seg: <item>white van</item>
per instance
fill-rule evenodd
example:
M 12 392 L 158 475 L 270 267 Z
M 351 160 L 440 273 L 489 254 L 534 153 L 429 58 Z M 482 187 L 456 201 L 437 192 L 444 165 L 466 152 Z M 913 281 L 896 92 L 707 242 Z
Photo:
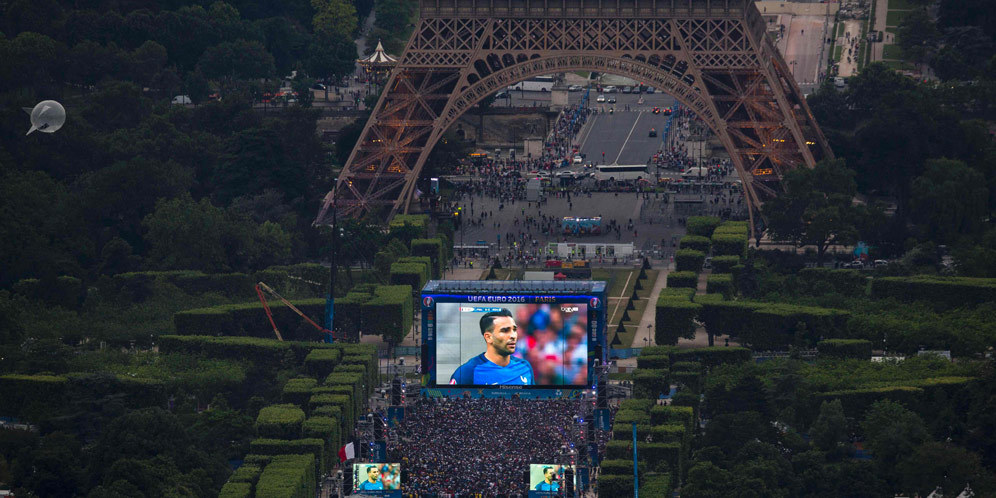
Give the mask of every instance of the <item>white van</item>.
M 681 174 L 683 178 L 693 178 L 704 177 L 708 176 L 708 167 L 690 167 Z

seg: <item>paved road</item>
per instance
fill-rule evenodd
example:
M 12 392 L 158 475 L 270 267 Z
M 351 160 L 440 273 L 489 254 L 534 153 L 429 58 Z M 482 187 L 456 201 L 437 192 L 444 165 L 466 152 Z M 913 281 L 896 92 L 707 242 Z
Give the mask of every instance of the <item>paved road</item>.
M 646 164 L 648 159 L 662 147 L 662 133 L 667 117 L 663 114 L 654 114 L 650 111 L 641 110 L 637 111 L 617 111 L 612 114 L 599 114 L 591 117 L 591 122 L 579 138 L 581 152 L 590 160 L 598 164 L 618 164 L 623 165 Z M 649 137 L 650 128 L 656 129 L 657 137 Z
M 811 84 L 818 81 L 818 76 L 822 66 L 820 58 L 821 50 L 825 41 L 823 36 L 825 16 L 792 16 L 786 30 L 785 35 L 779 43 L 779 47 L 796 80 L 800 84 Z

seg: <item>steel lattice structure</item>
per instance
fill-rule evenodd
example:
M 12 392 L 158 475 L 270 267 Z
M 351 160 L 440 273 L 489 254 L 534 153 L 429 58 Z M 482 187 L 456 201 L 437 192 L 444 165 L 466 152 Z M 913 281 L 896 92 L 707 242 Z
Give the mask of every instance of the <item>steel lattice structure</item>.
M 341 214 L 358 217 L 370 212 L 391 215 L 407 209 L 426 157 L 448 127 L 463 113 L 485 97 L 519 81 L 543 74 L 581 70 L 602 72 L 629 77 L 666 92 L 698 114 L 724 144 L 743 180 L 751 214 L 767 198 L 779 194 L 782 175 L 793 168 L 808 167 L 833 154 L 779 52 L 766 34 L 764 22 L 752 0 L 421 0 L 419 23 L 332 191 L 326 196 L 315 224 L 327 224 L 333 198 Z

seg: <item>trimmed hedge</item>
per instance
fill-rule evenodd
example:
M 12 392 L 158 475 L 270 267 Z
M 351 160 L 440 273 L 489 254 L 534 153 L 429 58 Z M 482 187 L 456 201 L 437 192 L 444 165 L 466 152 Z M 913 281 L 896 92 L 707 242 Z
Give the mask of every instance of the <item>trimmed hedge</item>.
M 655 400 L 649 399 L 642 399 L 632 398 L 621 401 L 619 409 L 620 411 L 627 410 L 631 410 L 649 412 L 650 408 L 655 405 Z
M 393 286 L 380 286 L 375 289 L 373 297 L 360 305 L 360 311 L 362 315 L 362 332 L 366 334 L 381 335 L 386 342 L 398 344 L 412 328 L 414 318 L 414 308 L 412 296 L 412 287 L 405 285 L 395 285 Z
M 0 415 L 24 419 L 33 423 L 46 418 L 62 415 L 66 405 L 66 395 L 70 390 L 69 379 L 64 376 L 7 374 L 0 376 L 0 406 Z
M 908 277 L 881 277 L 872 279 L 871 286 L 871 295 L 875 298 L 894 298 L 904 302 L 925 301 L 933 304 L 952 308 L 978 305 L 983 303 L 996 301 L 996 278 L 947 277 L 923 275 Z
M 599 494 L 604 496 L 621 497 L 634 495 L 634 485 L 632 473 L 632 455 L 630 452 L 630 475 L 600 474 L 598 478 L 598 484 Z M 614 442 L 621 443 L 623 441 L 612 441 L 610 444 Z
M 672 382 L 683 385 L 689 390 L 695 393 L 699 393 L 701 389 L 702 373 L 691 371 L 671 371 L 670 373 Z
M 316 459 L 313 454 L 282 454 L 273 458 L 263 471 L 256 486 L 255 498 L 313 498 L 316 494 L 317 476 L 315 463 Z
M 700 373 L 703 371 L 702 364 L 698 362 L 694 361 L 675 361 L 671 366 L 671 370 L 677 372 L 675 371 L 692 372 Z
M 696 296 L 695 302 L 702 306 L 698 317 L 710 334 L 716 335 L 727 334 L 739 338 L 741 342 L 756 350 L 779 349 L 800 340 L 812 346 L 822 337 L 839 337 L 845 334 L 850 313 L 834 309 L 776 303 L 740 301 L 725 301 L 716 296 Z
M 301 425 L 305 418 L 304 412 L 298 406 L 291 404 L 266 406 L 260 410 L 255 423 L 256 432 L 259 437 L 279 439 L 296 439 L 301 437 Z
M 616 414 L 612 423 L 626 424 L 630 424 L 634 422 L 638 424 L 649 424 L 651 419 L 649 414 L 645 411 L 631 410 L 619 410 Z
M 694 411 L 692 407 L 682 406 L 677 406 L 655 405 L 650 409 L 651 424 L 656 426 L 671 425 L 679 425 L 684 427 L 689 430 L 694 426 Z
M 250 453 L 264 455 L 270 455 L 274 457 L 264 470 L 257 487 L 257 493 L 268 468 L 281 456 L 290 455 L 307 455 L 313 458 L 311 467 L 311 471 L 319 475 L 327 469 L 327 465 L 325 449 L 325 443 L 322 439 L 312 438 L 290 440 L 259 438 L 250 442 Z
M 360 291 L 361 285 L 357 285 L 343 297 L 336 298 L 335 303 L 335 314 L 334 319 L 335 325 L 335 329 L 339 332 L 350 338 L 357 338 L 359 332 L 363 326 L 362 305 L 373 298 L 373 288 L 368 292 L 364 292 Z
M 305 369 L 313 378 L 323 378 L 330 374 L 339 363 L 342 356 L 341 350 L 337 349 L 313 349 L 305 358 L 304 363 Z
M 688 349 L 677 351 L 671 354 L 672 363 L 676 364 L 688 362 L 696 362 L 705 368 L 710 368 L 724 364 L 735 364 L 752 361 L 752 354 L 750 349 L 742 347 L 730 347 L 716 346 L 711 347 Z
M 707 276 L 707 281 L 706 292 L 712 294 L 720 294 L 724 296 L 724 298 L 729 299 L 733 296 L 735 288 L 733 282 L 732 274 L 726 273 L 713 273 Z
M 215 358 L 250 362 L 259 367 L 268 367 L 278 369 L 298 367 L 314 349 L 331 349 L 342 350 L 347 346 L 343 344 L 331 344 L 316 342 L 280 341 L 270 338 L 190 336 L 165 335 L 158 338 L 160 353 L 182 353 L 194 355 L 203 355 L 209 358 Z
M 243 464 L 235 470 L 229 478 L 227 482 L 245 482 L 253 484 L 257 482 L 262 470 L 262 466 L 251 464 Z
M 224 305 L 176 312 L 173 317 L 176 333 L 180 335 L 197 335 L 271 338 L 275 337 L 262 304 L 257 301 L 239 304 Z M 284 340 L 318 340 L 322 337 L 319 332 L 285 305 L 279 302 L 271 302 L 270 307 L 273 318 Z M 317 298 L 289 301 L 306 315 L 320 322 L 325 310 L 325 299 Z
M 712 267 L 714 273 L 732 273 L 732 268 L 735 266 L 740 264 L 740 257 L 733 255 L 725 255 L 723 256 L 714 256 L 711 261 Z
M 720 224 L 720 218 L 709 216 L 692 216 L 687 219 L 686 227 L 688 234 L 706 237 L 711 237 L 714 231 Z
M 317 263 L 302 263 L 294 265 L 272 266 L 255 274 L 252 279 L 256 282 L 261 281 L 266 283 L 286 297 L 303 298 L 309 298 L 324 297 L 327 293 L 329 286 L 330 272 L 329 268 Z M 337 283 L 337 293 L 341 292 L 342 287 Z
M 668 344 L 673 345 L 677 344 L 679 338 L 694 339 L 696 326 L 694 320 L 699 313 L 701 306 L 690 301 L 686 298 L 674 298 L 661 295 L 657 301 L 655 313 L 655 343 L 660 344 Z
M 327 416 L 314 416 L 304 421 L 302 425 L 302 436 L 305 438 L 322 439 L 325 443 L 326 453 L 331 456 L 340 447 L 341 441 L 341 423 L 339 419 Z
M 302 408 L 306 406 L 311 395 L 311 390 L 317 386 L 317 380 L 313 378 L 295 378 L 287 381 L 282 391 L 281 399 L 286 403 L 291 403 Z
M 413 239 L 411 242 L 411 256 L 428 256 L 432 264 L 432 278 L 437 279 L 442 278 L 442 269 L 446 259 L 444 247 L 442 239 L 438 238 L 432 239 Z
M 675 255 L 676 269 L 679 272 L 692 272 L 697 273 L 701 271 L 704 263 L 705 253 L 701 251 L 690 249 L 682 249 L 677 251 Z
M 81 278 L 63 275 L 51 280 L 46 280 L 44 284 L 42 280 L 33 278 L 19 280 L 13 284 L 11 290 L 15 293 L 31 299 L 40 300 L 48 304 L 75 310 L 79 308 L 84 297 L 84 288 Z
M 632 480 L 633 468 L 633 463 L 631 458 L 625 459 L 604 460 L 599 464 L 600 470 L 600 478 L 609 475 L 615 476 L 619 475 L 624 476 L 629 476 Z M 645 474 L 647 465 L 646 461 L 640 460 L 637 465 L 638 469 L 638 475 L 642 477 Z
M 414 289 L 422 289 L 431 276 L 432 267 L 430 258 L 425 256 L 410 256 L 401 258 L 390 265 L 390 283 L 393 285 L 407 285 Z
M 814 268 L 805 268 L 798 271 L 796 275 L 797 287 L 798 292 L 809 295 L 840 294 L 852 297 L 861 297 L 867 295 L 870 279 L 857 270 Z
M 669 497 L 673 495 L 674 489 L 673 479 L 670 473 L 665 473 L 654 475 L 648 475 L 645 481 L 641 481 L 641 490 L 646 496 L 665 497 Z
M 253 498 L 252 488 L 252 484 L 247 482 L 238 482 L 228 481 L 221 489 L 218 498 Z
M 633 374 L 633 396 L 638 398 L 657 399 L 661 393 L 666 393 L 670 392 L 669 371 L 665 369 L 636 369 Z
M 666 370 L 670 368 L 670 357 L 663 355 L 654 356 L 641 353 L 637 358 L 637 367 L 641 369 L 662 369 Z
M 887 399 L 901 403 L 908 408 L 915 410 L 918 405 L 918 400 L 922 399 L 924 391 L 922 388 L 909 386 L 892 386 L 890 387 L 868 388 L 820 393 L 813 397 L 812 401 L 817 408 L 824 401 L 830 401 L 834 399 L 840 399 L 846 416 L 859 420 L 863 419 L 866 411 L 877 400 Z
M 747 257 L 748 237 L 744 235 L 725 233 L 721 233 L 712 236 L 713 254 L 717 256 L 732 255 L 738 256 L 743 258 Z
M 679 249 L 688 249 L 700 251 L 704 253 L 708 253 L 711 247 L 711 240 L 707 237 L 695 235 L 684 235 L 679 241 Z
M 638 461 L 654 462 L 655 467 L 662 463 L 666 463 L 668 469 L 679 469 L 682 450 L 681 443 L 650 443 L 637 441 Z M 632 442 L 628 440 L 614 440 L 606 443 L 606 459 L 622 459 L 629 458 L 632 462 Z M 602 489 L 602 477 L 600 477 L 600 496 Z M 612 494 L 606 496 L 622 496 Z M 629 480 L 632 481 L 632 475 Z
M 817 342 L 817 348 L 819 356 L 823 357 L 848 358 L 867 360 L 871 357 L 872 351 L 872 344 L 869 340 L 855 339 L 829 339 Z
M 340 406 L 332 405 L 317 405 L 311 412 L 311 417 L 329 417 L 341 420 L 343 416 L 342 408 Z
M 669 288 L 689 288 L 693 289 L 697 288 L 698 280 L 698 275 L 693 272 L 686 271 L 682 272 L 672 272 L 667 275 L 666 286 Z

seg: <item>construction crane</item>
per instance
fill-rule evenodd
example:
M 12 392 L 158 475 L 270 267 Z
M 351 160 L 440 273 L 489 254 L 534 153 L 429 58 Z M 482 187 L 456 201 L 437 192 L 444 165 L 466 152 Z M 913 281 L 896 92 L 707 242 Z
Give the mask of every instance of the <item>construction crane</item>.
M 266 284 L 262 282 L 257 282 L 255 289 L 262 304 L 266 314 L 272 326 L 277 339 L 283 341 L 282 335 L 275 323 L 272 312 L 266 299 L 264 292 L 278 299 L 290 309 L 322 333 L 334 341 L 335 337 L 334 332 L 320 326 L 290 302 Z

